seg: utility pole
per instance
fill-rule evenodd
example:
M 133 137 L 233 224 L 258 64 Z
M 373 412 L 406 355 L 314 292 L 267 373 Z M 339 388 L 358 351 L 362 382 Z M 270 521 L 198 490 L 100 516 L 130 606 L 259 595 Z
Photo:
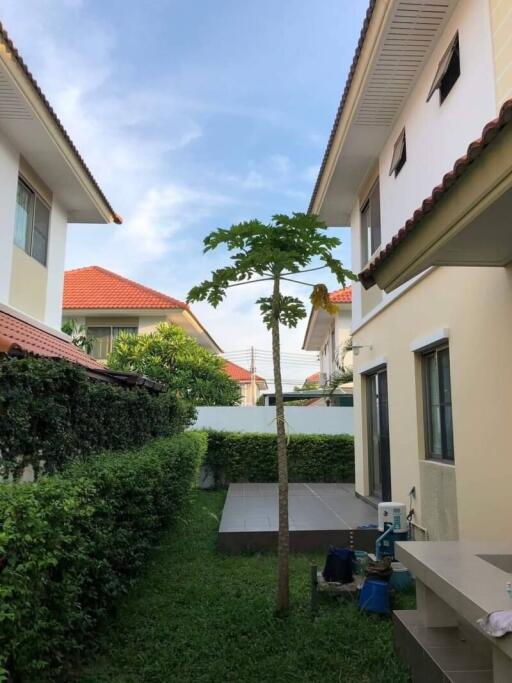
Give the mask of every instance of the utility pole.
M 257 392 L 256 381 L 255 353 L 254 346 L 251 346 L 251 360 L 250 364 L 251 382 L 251 401 L 250 405 L 256 405 L 257 400 L 256 397 Z

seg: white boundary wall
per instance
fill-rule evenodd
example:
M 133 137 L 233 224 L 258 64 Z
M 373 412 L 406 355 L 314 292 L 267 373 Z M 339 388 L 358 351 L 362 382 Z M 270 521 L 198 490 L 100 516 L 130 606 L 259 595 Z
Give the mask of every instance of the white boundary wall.
M 238 432 L 248 432 L 271 433 L 276 431 L 275 420 L 275 407 L 201 407 L 197 409 L 198 416 L 196 422 L 191 429 L 211 429 Z M 353 407 L 344 407 L 290 406 L 285 408 L 285 417 L 287 424 L 287 432 L 291 434 L 348 434 L 353 435 Z

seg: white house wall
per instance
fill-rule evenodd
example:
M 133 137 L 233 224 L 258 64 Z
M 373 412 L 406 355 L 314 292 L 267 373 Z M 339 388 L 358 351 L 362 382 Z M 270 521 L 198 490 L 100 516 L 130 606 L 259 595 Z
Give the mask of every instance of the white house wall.
M 9 304 L 54 329 L 61 329 L 63 285 L 67 226 L 67 215 L 58 199 L 53 195 L 51 208 L 47 263 L 47 267 L 43 266 L 14 245 L 14 231 L 17 188 L 20 169 L 20 155 L 0 133 L 0 302 Z
M 351 311 L 349 307 L 345 309 L 338 309 L 338 313 L 333 317 L 335 336 L 335 351 L 340 351 L 342 346 L 350 336 L 351 324 Z M 323 339 L 319 352 L 320 364 L 320 372 L 326 374 L 328 378 L 338 368 L 333 360 L 331 330 Z M 346 362 L 349 367 L 352 363 L 352 356 L 350 351 L 346 358 Z
M 456 159 L 465 154 L 468 144 L 479 136 L 484 125 L 496 116 L 496 99 L 489 5 L 486 0 L 461 0 L 450 18 L 444 31 L 425 66 L 404 108 L 398 117 L 380 154 L 378 166 L 380 187 L 382 245 L 386 245 L 452 167 Z M 459 34 L 461 74 L 445 101 L 440 105 L 437 92 L 427 104 L 426 99 L 440 59 L 457 30 Z M 381 292 L 375 287 L 367 292 L 361 292 L 359 284 L 353 287 L 353 327 L 357 328 L 362 319 L 383 303 L 399 295 L 405 288 L 399 288 L 389 295 Z M 388 175 L 394 144 L 404 125 L 406 130 L 407 160 L 397 177 Z M 358 271 L 362 269 L 360 245 L 360 206 L 365 197 L 360 197 L 354 206 L 351 220 L 353 231 L 353 268 Z
M 0 263 L 0 303 L 8 303 L 10 291 L 13 250 L 13 240 L 19 160 L 19 155 L 8 143 L 0 133 Z
M 44 322 L 52 328 L 60 329 L 61 325 L 65 256 L 67 232 L 67 215 L 58 200 L 54 196 L 51 211 L 47 266 L 47 283 L 45 317 Z

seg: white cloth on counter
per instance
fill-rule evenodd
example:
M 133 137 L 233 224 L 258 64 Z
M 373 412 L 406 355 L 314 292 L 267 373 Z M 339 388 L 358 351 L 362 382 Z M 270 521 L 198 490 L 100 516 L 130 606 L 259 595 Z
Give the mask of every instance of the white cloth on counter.
M 478 619 L 477 622 L 484 632 L 493 637 L 501 637 L 512 631 L 512 610 L 507 610 L 505 611 L 497 611 L 490 614 L 485 618 Z

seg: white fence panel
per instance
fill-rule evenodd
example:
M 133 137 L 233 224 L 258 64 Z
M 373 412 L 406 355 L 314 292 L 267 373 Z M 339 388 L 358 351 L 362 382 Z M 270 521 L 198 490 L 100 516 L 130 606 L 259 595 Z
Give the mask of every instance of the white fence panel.
M 246 407 L 238 406 L 236 407 L 199 407 L 197 420 L 191 429 L 209 429 L 244 432 L 276 433 L 275 407 Z M 291 434 L 353 434 L 353 407 L 324 407 L 290 406 L 285 408 L 285 417 L 287 424 L 287 431 Z

